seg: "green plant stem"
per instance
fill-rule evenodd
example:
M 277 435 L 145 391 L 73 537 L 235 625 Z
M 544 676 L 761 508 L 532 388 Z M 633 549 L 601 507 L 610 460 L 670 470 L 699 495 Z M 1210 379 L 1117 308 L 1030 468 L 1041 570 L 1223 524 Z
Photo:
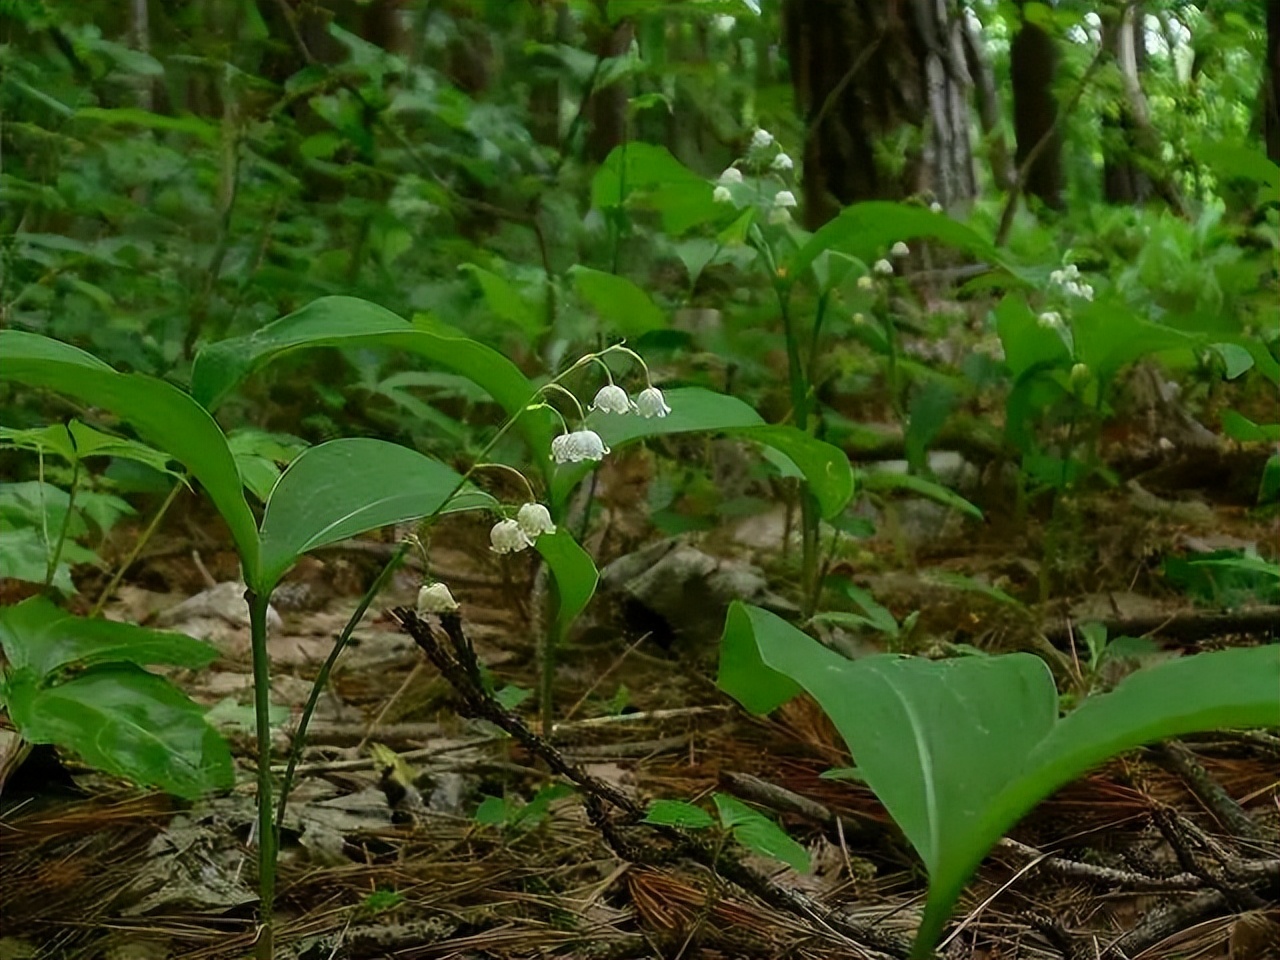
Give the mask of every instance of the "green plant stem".
M 135 542 L 127 557 L 117 568 L 110 581 L 101 592 L 89 613 L 89 618 L 95 618 L 100 615 L 103 608 L 118 586 L 124 575 L 131 567 L 145 546 L 153 536 L 179 493 L 186 485 L 180 480 L 175 483 L 143 532 Z
M 404 541 L 388 561 L 363 596 L 336 640 L 327 658 L 313 682 L 308 699 L 301 713 L 292 743 L 285 771 L 282 779 L 274 826 L 275 842 L 277 846 L 297 765 L 304 749 L 307 730 L 321 694 L 327 685 L 333 668 L 348 644 L 352 635 L 376 597 L 385 587 L 404 559 L 410 547 L 410 542 Z
M 68 532 L 70 522 L 74 509 L 80 474 L 80 461 L 78 457 L 73 463 L 73 473 L 69 491 L 67 508 L 63 517 L 56 542 L 48 555 L 45 579 L 43 586 L 46 591 L 50 588 L 58 565 Z M 46 549 L 48 549 L 47 532 L 46 530 Z M 43 478 L 41 488 L 43 491 Z
M 273 914 L 277 859 L 276 833 L 272 817 L 272 796 L 270 706 L 270 662 L 267 644 L 267 617 L 270 595 L 261 595 L 248 588 L 246 595 L 250 613 L 255 715 L 256 719 L 258 843 L 259 928 L 255 949 L 256 960 L 273 960 Z
M 793 422 L 799 430 L 807 431 L 809 422 L 809 400 L 810 386 L 800 354 L 800 337 L 795 329 L 790 307 L 790 288 L 779 283 L 775 288 L 783 324 L 787 351 Z M 802 613 L 806 618 L 812 616 L 817 605 L 818 535 L 818 516 L 817 506 L 808 487 L 802 481 L 800 488 L 802 547 Z

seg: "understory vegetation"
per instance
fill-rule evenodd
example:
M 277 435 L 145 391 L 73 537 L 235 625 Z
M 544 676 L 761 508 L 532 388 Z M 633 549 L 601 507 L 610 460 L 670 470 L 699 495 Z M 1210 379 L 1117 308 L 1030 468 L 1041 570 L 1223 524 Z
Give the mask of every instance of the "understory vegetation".
M 1280 946 L 1280 155 L 1280 2 L 878 0 L 0 0 L 0 957 L 530 957 L 1203 958 L 1266 960 Z

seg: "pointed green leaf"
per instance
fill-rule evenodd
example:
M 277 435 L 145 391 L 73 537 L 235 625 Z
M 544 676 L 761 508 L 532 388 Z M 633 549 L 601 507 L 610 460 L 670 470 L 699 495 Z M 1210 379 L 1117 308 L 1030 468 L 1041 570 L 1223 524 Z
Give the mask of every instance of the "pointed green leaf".
M 660 799 L 652 801 L 648 808 L 643 822 L 682 829 L 705 829 L 714 825 L 715 821 L 713 817 L 700 807 L 684 801 Z
M 463 264 L 459 269 L 475 278 L 487 305 L 495 316 L 515 326 L 530 337 L 535 337 L 543 331 L 544 323 L 526 302 L 524 296 L 504 277 L 473 264 Z
M 666 316 L 653 302 L 647 293 L 627 278 L 581 266 L 575 266 L 570 271 L 578 296 L 588 303 L 603 323 L 602 329 L 632 338 L 667 326 Z
M 46 337 L 14 330 L 0 330 L 0 377 L 74 396 L 96 407 L 107 409 L 129 423 L 144 439 L 181 462 L 204 487 L 228 526 L 246 568 L 256 568 L 258 547 L 256 524 L 244 496 L 240 477 L 224 435 L 209 413 L 186 393 L 163 381 L 137 374 L 121 374 L 88 353 Z
M 131 664 L 117 663 L 93 668 L 67 682 L 43 688 L 29 681 L 9 685 L 8 707 L 15 726 L 24 738 L 35 743 L 50 743 L 76 752 L 88 765 L 143 785 L 156 786 L 185 799 L 195 799 L 211 791 L 228 788 L 235 782 L 230 752 L 224 739 L 206 723 L 202 709 L 166 680 Z
M 521 415 L 516 427 L 521 430 L 539 462 L 550 446 L 553 418 L 547 411 L 524 411 L 534 394 L 534 386 L 506 356 L 425 317 L 412 325 L 387 309 L 355 297 L 327 296 L 246 336 L 209 344 L 198 353 L 192 372 L 192 394 L 209 409 L 215 409 L 246 376 L 277 357 L 293 351 L 317 347 L 381 348 L 413 353 L 468 378 L 486 391 L 509 416 Z
M 787 681 L 800 686 L 821 704 L 848 743 L 859 770 L 921 856 L 930 874 L 930 894 L 913 956 L 927 957 L 967 880 L 996 841 L 1038 802 L 1107 758 L 1147 742 L 1199 731 L 1280 724 L 1280 646 L 1227 650 L 1177 660 L 1133 674 L 1113 692 L 1091 698 L 1064 720 L 1057 721 L 1057 693 L 1044 662 L 1025 654 L 937 661 L 876 656 L 849 662 L 768 612 L 736 603 L 731 608 L 721 658 L 720 685 L 753 711 L 781 704 Z M 744 650 L 748 633 L 755 653 Z
M 572 623 L 585 608 L 594 594 L 598 583 L 598 572 L 590 556 L 561 525 L 555 533 L 540 535 L 535 542 L 535 547 L 546 562 L 555 580 L 558 598 L 556 617 L 556 628 L 559 636 L 564 636 Z
M 713 797 L 724 828 L 730 829 L 735 840 L 745 847 L 760 855 L 779 860 L 801 873 L 807 873 L 811 867 L 808 852 L 774 822 L 731 795 L 716 792 Z
M 262 524 L 262 560 L 255 579 L 255 590 L 268 593 L 299 558 L 310 550 L 380 527 L 422 518 L 443 509 L 453 511 L 496 506 L 494 499 L 471 487 L 462 487 L 462 477 L 445 464 L 400 445 L 365 437 L 334 440 L 308 449 L 294 460 L 270 494 Z
M 0 611 L 0 647 L 14 670 L 28 669 L 39 678 L 71 665 L 84 667 L 111 662 L 126 661 L 140 665 L 165 664 L 195 669 L 207 665 L 217 658 L 217 650 L 209 644 L 183 634 L 157 631 L 128 623 L 74 617 L 43 597 L 34 597 Z

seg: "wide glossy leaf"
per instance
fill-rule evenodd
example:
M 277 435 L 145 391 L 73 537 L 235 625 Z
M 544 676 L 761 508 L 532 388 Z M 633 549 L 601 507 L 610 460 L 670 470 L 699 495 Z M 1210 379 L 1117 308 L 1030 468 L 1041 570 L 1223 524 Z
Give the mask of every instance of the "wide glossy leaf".
M 664 147 L 640 142 L 630 142 L 613 149 L 592 180 L 592 206 L 602 210 L 619 207 L 624 204 L 642 206 L 660 213 L 665 231 L 676 236 L 701 223 L 716 221 L 722 214 L 723 208 L 713 200 L 713 187 L 707 180 L 685 166 Z
M 463 264 L 459 269 L 475 278 L 487 305 L 492 313 L 500 319 L 512 324 L 530 337 L 535 337 L 541 333 L 545 325 L 539 317 L 529 306 L 524 295 L 504 277 L 473 264 Z
M 243 562 L 250 568 L 256 566 L 258 549 L 256 523 L 244 497 L 240 476 L 221 430 L 208 412 L 183 391 L 163 381 L 137 374 L 120 374 L 88 353 L 52 339 L 20 331 L 0 330 L 0 378 L 49 389 L 79 398 L 89 404 L 108 410 L 128 422 L 144 439 L 181 462 L 205 488 L 231 532 Z
M 776 450 L 795 467 L 795 475 L 804 477 L 818 498 L 825 517 L 841 511 L 853 492 L 853 475 L 846 456 L 837 448 L 786 425 L 767 425 L 753 408 L 737 398 L 700 388 L 688 387 L 663 391 L 672 412 L 663 418 L 643 418 L 632 414 L 590 413 L 587 426 L 597 432 L 612 450 L 640 440 L 663 436 L 700 432 L 726 434 L 766 445 Z M 594 466 L 588 463 L 560 466 L 551 481 L 552 499 L 562 503 L 575 485 L 591 472 Z
M 0 427 L 0 446 L 11 445 L 20 449 L 49 451 L 55 453 L 70 463 L 92 457 L 107 456 L 139 462 L 158 471 L 174 474 L 169 468 L 171 458 L 163 452 L 133 440 L 112 436 L 74 419 L 67 424 L 52 424 L 46 427 L 21 430 Z
M 1094 303 L 1078 309 L 1073 322 L 1077 348 L 1077 356 L 1099 380 L 1106 382 L 1126 365 L 1151 354 L 1176 350 L 1191 350 L 1204 342 L 1204 338 L 1190 335 L 1166 326 L 1139 319 L 1126 308 L 1113 303 Z
M 1005 355 L 1005 362 L 1015 380 L 1033 368 L 1047 368 L 1057 365 L 1071 365 L 1071 354 L 1062 336 L 1052 328 L 1041 327 L 1036 316 L 1021 295 L 1009 295 L 1002 300 L 995 312 L 997 329 Z
M 789 277 L 799 277 L 823 251 L 832 250 L 854 256 L 868 263 L 885 256 L 894 242 L 922 238 L 939 240 L 954 248 L 965 251 L 1013 273 L 1013 267 L 991 241 L 943 213 L 935 213 L 919 206 L 882 201 L 871 201 L 846 207 L 839 215 L 819 229 L 791 258 L 787 266 Z
M 228 788 L 235 782 L 230 751 L 221 736 L 206 723 L 202 709 L 166 680 L 130 664 L 119 663 L 93 668 L 65 683 L 41 688 L 28 673 L 17 674 L 9 686 L 8 708 L 15 727 L 28 742 L 54 744 L 77 753 L 88 765 L 143 785 L 155 786 L 186 799 L 194 799 L 211 791 Z
M 789 425 L 765 425 L 728 431 L 732 434 L 763 444 L 786 456 L 795 464 L 817 501 L 823 518 L 829 519 L 841 513 L 853 495 L 855 483 L 854 474 L 847 455 L 839 448 Z
M 64 667 L 72 665 L 83 667 L 112 662 L 125 661 L 140 665 L 170 665 L 191 668 L 203 667 L 217 658 L 217 650 L 209 644 L 183 634 L 158 631 L 131 624 L 73 616 L 43 597 L 34 597 L 0 611 L 0 646 L 13 669 L 30 671 L 38 677 L 45 677 Z
M 447 512 L 495 506 L 494 498 L 470 486 L 463 486 L 462 477 L 445 464 L 400 445 L 370 438 L 338 439 L 307 449 L 293 461 L 269 495 L 263 521 L 261 563 L 252 581 L 259 592 L 268 593 L 295 562 L 308 551 L 376 528 L 422 518 L 443 509 Z
M 966 882 L 994 843 L 1039 801 L 1107 758 L 1144 743 L 1199 731 L 1280 724 L 1280 646 L 1214 652 L 1171 662 L 1133 674 L 1113 692 L 1092 698 L 1059 722 L 1056 690 L 1044 662 L 1025 654 L 937 661 L 879 656 L 849 661 L 768 612 L 735 602 L 726 625 L 720 674 L 720 685 L 754 712 L 771 709 L 784 701 L 788 683 L 803 688 L 821 704 L 850 746 L 859 770 L 921 856 L 930 874 L 930 892 L 914 956 L 927 957 Z
M 277 357 L 298 350 L 318 347 L 381 348 L 413 353 L 468 378 L 486 391 L 509 416 L 521 415 L 517 425 L 536 454 L 549 450 L 553 418 L 547 411 L 523 412 L 534 393 L 534 386 L 506 356 L 425 317 L 412 324 L 379 305 L 353 297 L 327 296 L 246 336 L 209 344 L 199 352 L 192 370 L 192 394 L 208 408 L 215 409 L 246 376 Z
M 564 636 L 572 622 L 579 616 L 594 595 L 598 581 L 598 572 L 590 556 L 561 525 L 554 534 L 543 534 L 536 539 L 535 547 L 546 562 L 557 586 L 558 604 L 555 621 L 558 635 Z
M 649 295 L 632 281 L 624 277 L 576 265 L 571 270 L 575 291 L 593 310 L 603 322 L 605 330 L 628 337 L 637 337 L 650 331 L 664 328 L 667 324 L 665 314 L 653 302 Z

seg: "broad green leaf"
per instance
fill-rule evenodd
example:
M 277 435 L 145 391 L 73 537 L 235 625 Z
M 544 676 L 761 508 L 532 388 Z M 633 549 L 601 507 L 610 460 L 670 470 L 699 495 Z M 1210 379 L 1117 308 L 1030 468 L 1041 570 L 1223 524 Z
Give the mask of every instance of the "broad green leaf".
M 120 374 L 88 353 L 46 337 L 13 330 L 0 330 L 0 378 L 47 388 L 79 398 L 89 404 L 106 409 L 130 423 L 144 439 L 177 459 L 205 488 L 229 528 L 245 567 L 251 569 L 257 566 L 258 546 L 256 524 L 244 496 L 240 477 L 224 435 L 209 413 L 183 391 L 163 381 L 137 374 Z
M 803 476 L 818 499 L 824 518 L 838 514 L 852 495 L 854 479 L 847 457 L 837 448 L 787 425 L 765 425 L 756 410 L 737 398 L 703 389 L 689 387 L 663 391 L 672 412 L 663 419 L 595 412 L 588 415 L 587 426 L 597 432 L 612 450 L 642 439 L 695 432 L 722 433 L 763 444 L 776 450 L 794 464 L 798 476 Z M 563 502 L 575 485 L 593 470 L 592 464 L 562 465 L 556 472 L 551 485 L 553 501 Z
M 980 520 L 983 516 L 980 509 L 962 496 L 939 484 L 922 477 L 880 470 L 857 473 L 857 481 L 866 491 L 877 492 L 904 491 L 921 496 Z
M 659 825 L 693 830 L 709 828 L 715 824 L 715 819 L 703 809 L 693 804 L 684 801 L 660 799 L 651 802 L 648 808 L 643 822 Z
M 667 326 L 666 316 L 653 302 L 647 293 L 627 278 L 581 266 L 575 266 L 570 270 L 577 295 L 587 302 L 603 322 L 605 330 L 633 338 Z
M 87 667 L 110 662 L 125 661 L 140 665 L 171 665 L 194 669 L 207 665 L 217 658 L 217 650 L 209 644 L 183 634 L 157 631 L 132 624 L 73 616 L 43 597 L 34 597 L 0 611 L 0 646 L 14 670 L 28 670 L 41 679 L 67 666 Z
M 289 435 L 275 434 L 250 428 L 233 431 L 228 437 L 228 442 L 245 486 L 260 500 L 265 501 L 281 475 L 281 468 L 278 464 L 291 462 L 307 447 L 305 442 Z
M 419 519 L 443 509 L 451 512 L 497 505 L 489 495 L 463 484 L 463 478 L 443 463 L 396 444 L 369 438 L 346 438 L 323 443 L 304 451 L 287 469 L 269 496 L 262 524 L 261 564 L 253 581 L 256 591 L 269 592 L 300 557 L 317 547 L 384 526 Z
M 1280 441 L 1280 424 L 1260 425 L 1239 413 L 1233 410 L 1225 410 L 1222 414 L 1221 419 L 1223 431 L 1232 439 L 1242 442 L 1273 442 Z
M 109 435 L 72 418 L 68 424 L 53 424 L 46 427 L 21 430 L 0 427 L 0 447 L 11 445 L 19 449 L 52 451 L 70 463 L 91 457 L 106 456 L 130 460 L 144 464 L 158 471 L 176 475 L 169 467 L 170 457 L 162 452 L 139 442 Z
M 1211 348 L 1219 354 L 1224 364 L 1226 380 L 1235 380 L 1254 366 L 1254 360 L 1252 355 L 1248 350 L 1236 343 L 1225 342 L 1212 344 Z
M 826 251 L 838 251 L 869 263 L 885 255 L 894 242 L 920 238 L 936 239 L 1014 273 L 1013 268 L 991 242 L 968 227 L 942 213 L 934 213 L 919 206 L 881 201 L 870 201 L 846 207 L 839 215 L 815 232 L 791 258 L 787 266 L 788 277 L 798 277 L 810 267 L 818 256 Z
M 997 330 L 1005 355 L 1005 362 L 1016 381 L 1030 370 L 1070 364 L 1071 354 L 1062 338 L 1054 329 L 1041 327 L 1037 318 L 1021 294 L 1010 294 L 1003 299 L 995 311 Z
M 49 743 L 76 752 L 88 765 L 143 785 L 155 786 L 189 800 L 233 785 L 234 774 L 230 752 L 224 739 L 206 723 L 202 709 L 166 680 L 131 664 L 117 663 L 93 668 L 65 683 L 43 688 L 22 673 L 9 686 L 8 706 L 12 720 L 23 738 L 34 743 Z
M 557 635 L 563 637 L 572 623 L 581 613 L 594 595 L 598 580 L 598 572 L 590 556 L 561 525 L 555 533 L 543 534 L 535 539 L 535 547 L 546 562 L 555 580 L 558 598 L 558 603 L 555 622 Z
M 845 738 L 862 775 L 919 853 L 930 875 L 929 897 L 913 956 L 928 956 L 967 880 L 996 841 L 1039 801 L 1109 757 L 1145 743 L 1198 731 L 1280 724 L 1280 646 L 1227 650 L 1177 660 L 1133 674 L 1113 692 L 1091 698 L 1059 722 L 1056 688 L 1043 661 L 1026 654 L 938 661 L 880 656 L 848 661 L 769 612 L 735 602 L 727 619 L 720 671 L 720 686 L 755 713 L 783 703 L 788 682 L 805 690 L 819 702 Z
M 629 142 L 613 149 L 592 179 L 592 205 L 602 211 L 627 204 L 644 207 L 660 213 L 665 231 L 678 237 L 697 224 L 716 221 L 723 210 L 712 198 L 713 186 L 706 180 L 682 164 L 665 147 L 639 142 Z
M 807 873 L 811 867 L 807 851 L 774 822 L 731 795 L 716 792 L 713 796 L 723 826 L 731 831 L 738 843 L 758 854 L 782 861 L 800 873 Z
M 544 323 L 526 302 L 525 297 L 502 276 L 473 264 L 464 264 L 458 269 L 473 276 L 477 282 L 486 303 L 495 316 L 512 324 L 529 336 L 536 337 L 543 331 Z
M 763 425 L 728 431 L 733 435 L 761 443 L 783 454 L 795 464 L 817 500 L 823 519 L 830 519 L 840 514 L 852 497 L 856 480 L 847 455 L 841 449 L 788 425 Z
M 553 418 L 547 411 L 524 411 L 534 394 L 534 386 L 506 356 L 425 317 L 411 324 L 381 306 L 354 297 L 327 296 L 246 336 L 212 343 L 200 350 L 192 370 L 192 394 L 209 409 L 215 409 L 244 378 L 273 359 L 296 350 L 319 347 L 382 348 L 416 354 L 469 379 L 484 389 L 509 416 L 520 416 L 517 424 L 540 463 L 550 445 Z
M 1165 326 L 1138 319 L 1127 309 L 1116 304 L 1097 302 L 1078 309 L 1073 320 L 1078 357 L 1101 382 L 1107 382 L 1126 365 L 1151 354 L 1176 350 L 1193 350 L 1202 339 Z

